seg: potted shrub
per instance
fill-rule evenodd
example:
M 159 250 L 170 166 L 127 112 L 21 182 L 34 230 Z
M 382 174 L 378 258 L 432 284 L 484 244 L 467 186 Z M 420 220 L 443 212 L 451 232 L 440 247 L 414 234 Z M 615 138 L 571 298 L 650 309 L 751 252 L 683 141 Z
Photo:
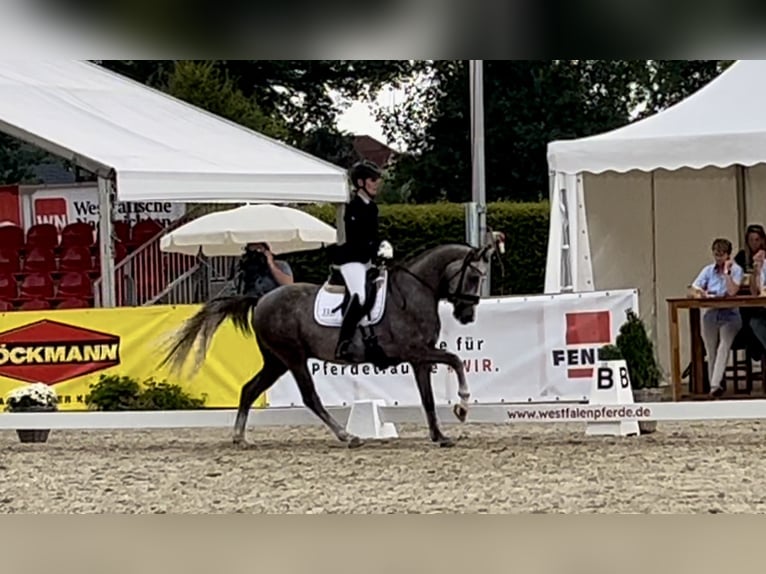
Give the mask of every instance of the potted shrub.
M 635 402 L 660 402 L 663 398 L 663 392 L 660 386 L 662 374 L 652 343 L 649 338 L 643 323 L 633 310 L 628 309 L 627 314 L 627 319 L 621 327 L 616 341 L 616 345 L 627 365 Z M 650 433 L 656 430 L 656 421 L 641 421 L 639 426 L 642 433 Z
M 24 412 L 54 412 L 58 410 L 58 396 L 53 388 L 40 382 L 19 387 L 10 392 L 6 398 L 6 411 L 15 413 Z M 51 429 L 16 429 L 17 434 L 21 442 L 25 443 L 34 442 L 46 442 Z

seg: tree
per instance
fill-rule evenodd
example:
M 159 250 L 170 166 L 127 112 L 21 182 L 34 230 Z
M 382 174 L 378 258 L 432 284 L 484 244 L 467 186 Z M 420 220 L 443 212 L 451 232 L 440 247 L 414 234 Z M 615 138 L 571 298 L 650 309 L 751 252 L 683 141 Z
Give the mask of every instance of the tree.
M 683 62 L 632 60 L 613 61 L 597 60 L 539 60 L 535 61 L 484 61 L 485 152 L 487 200 L 537 200 L 548 196 L 547 143 L 553 140 L 586 137 L 628 124 L 643 105 L 647 114 L 656 112 L 686 97 L 714 78 L 726 64 L 716 61 Z M 391 174 L 392 185 L 397 188 L 409 183 L 413 199 L 419 202 L 445 200 L 463 202 L 471 197 L 470 101 L 467 61 L 448 60 L 429 62 L 430 81 L 410 90 L 406 101 L 395 110 L 378 109 L 376 114 L 383 122 L 387 137 L 410 150 L 408 155 L 398 160 Z

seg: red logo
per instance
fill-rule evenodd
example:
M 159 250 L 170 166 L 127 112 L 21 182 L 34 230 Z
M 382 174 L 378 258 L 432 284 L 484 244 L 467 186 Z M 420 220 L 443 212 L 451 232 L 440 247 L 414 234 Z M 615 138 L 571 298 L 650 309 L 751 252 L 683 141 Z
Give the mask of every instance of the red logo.
M 45 319 L 14 329 L 0 333 L 0 375 L 26 382 L 41 382 L 51 385 L 109 368 L 120 363 L 120 336 L 100 332 Z
M 35 220 L 37 224 L 44 223 L 51 223 L 60 227 L 66 225 L 68 218 L 67 202 L 65 198 L 39 198 L 34 201 Z
M 593 373 L 593 366 L 597 360 L 598 350 L 601 346 L 612 343 L 611 311 L 593 311 L 591 312 L 577 312 L 565 314 L 566 330 L 565 341 L 568 349 L 554 349 L 553 354 L 553 363 L 555 367 L 566 363 L 568 378 L 590 378 Z

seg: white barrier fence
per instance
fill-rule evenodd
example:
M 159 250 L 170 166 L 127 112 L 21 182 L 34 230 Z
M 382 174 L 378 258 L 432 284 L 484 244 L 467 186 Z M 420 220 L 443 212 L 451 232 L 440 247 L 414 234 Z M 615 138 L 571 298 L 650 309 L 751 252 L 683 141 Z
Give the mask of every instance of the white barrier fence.
M 766 418 L 766 400 L 634 403 L 627 365 L 622 359 L 595 363 L 588 402 L 512 404 L 472 404 L 465 423 L 505 424 L 516 423 L 587 423 L 586 434 L 620 436 L 640 434 L 638 423 L 642 421 L 668 421 L 754 419 Z M 67 430 L 202 428 L 233 428 L 236 416 L 236 409 L 221 410 L 97 412 L 46 412 L 7 413 L 0 416 L 0 430 L 51 429 Z M 349 407 L 332 407 L 328 409 L 351 433 L 364 438 L 389 438 L 398 436 L 395 424 L 410 423 L 426 424 L 422 406 L 392 406 L 379 399 L 356 401 Z M 320 425 L 321 420 L 305 407 L 269 407 L 249 410 L 248 427 L 267 426 Z M 436 409 L 441 422 L 446 425 L 458 423 L 449 405 L 441 404 Z
M 528 423 L 580 423 L 633 421 L 766 420 L 766 400 L 732 400 L 726 401 L 633 403 L 620 405 L 596 405 L 580 403 L 524 405 L 478 404 L 471 406 L 466 423 L 503 424 Z M 159 411 L 22 413 L 3 413 L 0 417 L 0 430 L 31 429 L 41 428 L 63 430 L 209 428 L 233 428 L 236 410 Z M 279 407 L 251 410 L 247 427 L 303 425 L 322 425 L 321 421 L 304 407 Z M 380 405 L 377 409 L 381 422 L 394 424 L 413 423 L 425 425 L 425 418 L 421 407 L 410 406 L 398 407 Z M 446 425 L 459 424 L 450 407 L 443 405 L 436 408 L 441 423 Z M 333 407 L 326 409 L 343 424 L 347 422 L 350 412 L 362 402 L 349 407 Z

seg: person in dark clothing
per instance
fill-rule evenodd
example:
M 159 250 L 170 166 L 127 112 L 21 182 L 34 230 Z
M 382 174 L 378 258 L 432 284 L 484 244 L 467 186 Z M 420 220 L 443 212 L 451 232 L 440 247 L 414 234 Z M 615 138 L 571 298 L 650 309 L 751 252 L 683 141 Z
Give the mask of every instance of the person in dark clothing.
M 344 217 L 345 241 L 334 250 L 334 264 L 338 266 L 350 295 L 350 302 L 341 326 L 335 358 L 346 359 L 351 339 L 362 315 L 361 311 L 366 299 L 366 275 L 376 257 L 390 259 L 393 255 L 393 249 L 388 241 L 380 241 L 378 227 L 378 208 L 374 201 L 382 172 L 373 162 L 363 161 L 354 165 L 349 172 L 354 189 L 354 195 L 346 205 Z
M 754 256 L 762 250 L 766 250 L 766 232 L 762 225 L 752 224 L 747 227 L 745 234 L 745 239 L 743 248 L 735 255 L 734 260 L 747 273 L 752 273 L 754 269 Z
M 246 246 L 245 251 L 238 261 L 237 269 L 232 270 L 237 276 L 236 289 L 237 293 L 249 296 L 261 297 L 279 286 L 293 283 L 293 273 L 287 261 L 275 260 L 268 244 L 261 241 L 261 243 L 250 243 Z

